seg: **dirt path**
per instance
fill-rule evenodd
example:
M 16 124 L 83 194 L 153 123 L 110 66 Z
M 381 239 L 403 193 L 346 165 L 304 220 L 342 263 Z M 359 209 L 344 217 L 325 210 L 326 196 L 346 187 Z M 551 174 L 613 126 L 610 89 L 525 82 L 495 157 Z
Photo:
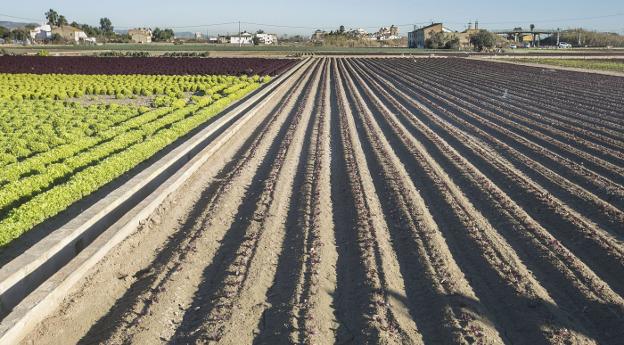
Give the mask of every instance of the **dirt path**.
M 555 100 L 527 104 L 524 88 L 513 89 L 503 103 L 497 94 L 506 87 L 506 74 L 519 79 L 509 82 L 532 86 L 514 66 L 458 59 L 314 58 L 276 90 L 271 101 L 181 189 L 167 200 L 142 228 L 117 247 L 78 284 L 60 307 L 24 340 L 23 344 L 176 344 L 199 343 L 240 344 L 525 344 L 617 344 L 623 336 L 624 322 L 624 187 L 621 183 L 624 153 L 621 80 L 609 79 L 598 83 L 569 74 L 547 75 L 533 86 L 542 92 L 557 92 L 560 83 L 564 100 L 576 91 L 578 106 L 554 109 Z

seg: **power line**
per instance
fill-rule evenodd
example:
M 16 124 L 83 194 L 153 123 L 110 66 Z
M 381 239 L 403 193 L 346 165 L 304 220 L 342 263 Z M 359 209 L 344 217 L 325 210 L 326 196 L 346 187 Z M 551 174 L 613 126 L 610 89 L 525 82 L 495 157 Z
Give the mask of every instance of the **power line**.
M 241 21 L 242 24 L 255 25 L 259 26 L 272 27 L 282 28 L 299 29 L 307 29 L 311 30 L 320 29 L 331 29 L 338 28 L 333 26 L 318 26 L 314 27 L 304 26 L 299 26 L 279 25 L 262 23 L 250 22 L 245 22 Z M 394 25 L 394 26 L 399 27 L 404 27 L 409 26 L 420 25 L 430 23 L 428 22 L 422 22 L 418 23 L 414 23 Z M 382 25 L 380 26 L 367 26 L 363 27 L 359 26 L 351 26 L 356 27 L 364 29 L 374 29 L 379 28 L 386 25 Z
M 523 23 L 546 23 L 555 22 L 578 21 L 591 20 L 609 18 L 624 16 L 624 13 L 616 13 L 614 14 L 586 17 L 550 19 L 530 20 L 497 21 L 485 22 L 481 21 L 480 24 L 487 25 L 516 24 Z M 278 28 L 297 29 L 314 30 L 318 29 L 329 30 L 337 28 L 337 26 L 319 26 L 315 27 L 309 26 L 297 26 L 273 24 L 240 21 L 241 24 Z M 231 21 L 229 22 L 204 24 L 196 25 L 170 26 L 164 25 L 163 28 L 179 29 L 202 28 L 237 24 L 239 21 Z M 5 17 L 38 22 L 42 19 L 27 18 L 0 13 L 0 17 Z M 394 25 L 397 27 L 403 27 L 423 25 L 431 23 L 433 21 L 426 21 L 422 22 Z M 453 25 L 466 25 L 465 22 L 441 22 Z M 375 29 L 382 26 L 366 26 L 364 27 L 358 27 L 364 29 Z M 115 27 L 119 29 L 129 29 L 133 27 L 119 26 Z
M 500 21 L 494 22 L 480 22 L 480 24 L 503 24 L 526 23 L 530 22 L 531 23 L 544 23 L 555 22 L 578 21 L 600 19 L 624 16 L 624 13 L 616 13 L 616 14 L 588 17 L 565 18 L 553 19 L 527 20 Z M 461 23 L 448 23 L 451 24 L 463 24 Z
M 41 18 L 37 19 L 21 17 L 4 14 L 0 13 L 0 17 L 6 17 L 16 19 L 26 20 L 39 22 L 40 20 L 41 22 Z
M 200 28 L 217 26 L 230 25 L 236 24 L 239 22 L 231 22 L 218 23 L 210 24 L 195 25 L 181 26 L 161 26 L 164 28 L 176 29 L 195 28 Z M 115 26 L 116 28 L 123 29 L 127 29 L 137 27 L 135 26 L 130 27 L 120 26 L 122 27 Z

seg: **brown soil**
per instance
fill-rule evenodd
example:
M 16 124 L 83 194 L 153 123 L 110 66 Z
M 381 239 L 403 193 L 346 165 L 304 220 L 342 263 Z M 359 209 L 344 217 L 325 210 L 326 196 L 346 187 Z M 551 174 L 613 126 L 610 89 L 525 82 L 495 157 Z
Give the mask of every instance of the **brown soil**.
M 617 78 L 594 80 L 576 73 L 529 75 L 526 67 L 458 59 L 421 59 L 315 58 L 274 91 L 274 96 L 239 133 L 152 216 L 142 228 L 117 247 L 78 284 L 60 307 L 26 338 L 23 344 L 185 344 L 190 343 L 253 344 L 618 344 L 624 335 L 624 190 L 622 172 L 624 168 L 624 82 Z M 530 101 L 535 92 L 554 96 L 536 103 Z

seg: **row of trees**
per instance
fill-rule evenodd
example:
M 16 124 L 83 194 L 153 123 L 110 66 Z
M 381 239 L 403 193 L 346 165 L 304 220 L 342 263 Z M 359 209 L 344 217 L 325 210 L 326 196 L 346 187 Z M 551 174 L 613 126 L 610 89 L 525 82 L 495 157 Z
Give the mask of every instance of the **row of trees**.
M 152 40 L 156 42 L 165 42 L 170 41 L 175 38 L 174 37 L 174 31 L 171 29 L 161 29 L 157 27 L 152 32 Z
M 579 28 L 577 29 L 568 29 L 560 32 L 560 42 L 566 42 L 577 46 L 600 47 L 612 46 L 613 47 L 624 47 L 624 36 L 616 33 L 602 32 L 591 31 Z M 540 41 L 542 45 L 556 45 L 556 36 L 554 35 L 546 38 Z
M 80 24 L 75 21 L 69 24 L 65 16 L 61 15 L 53 9 L 49 9 L 45 14 L 47 20 L 50 25 L 57 26 L 69 25 L 84 31 L 89 36 L 108 39 L 115 37 L 118 40 L 126 40 L 130 38 L 120 35 L 116 35 L 114 31 L 114 27 L 110 19 L 106 17 L 101 18 L 99 22 L 99 27 L 91 26 L 87 24 Z M 174 37 L 174 31 L 171 29 L 161 29 L 157 27 L 152 31 L 153 41 L 162 42 L 171 41 Z
M 27 28 L 23 29 L 15 29 L 11 30 L 7 28 L 0 26 L 0 38 L 11 41 L 14 40 L 20 41 L 24 41 L 30 37 L 29 30 L 31 30 Z
M 460 41 L 459 37 L 455 35 L 450 35 L 443 32 L 436 32 L 438 33 L 431 32 L 430 37 L 425 40 L 425 47 L 429 49 L 459 49 Z
M 65 16 L 60 14 L 54 9 L 49 9 L 45 14 L 46 19 L 48 24 L 59 27 L 67 25 L 77 28 L 85 32 L 89 36 L 97 37 L 102 38 L 109 38 L 115 36 L 114 27 L 110 19 L 106 17 L 101 18 L 99 22 L 99 27 L 93 26 L 86 24 L 80 24 L 75 21 L 69 23 Z

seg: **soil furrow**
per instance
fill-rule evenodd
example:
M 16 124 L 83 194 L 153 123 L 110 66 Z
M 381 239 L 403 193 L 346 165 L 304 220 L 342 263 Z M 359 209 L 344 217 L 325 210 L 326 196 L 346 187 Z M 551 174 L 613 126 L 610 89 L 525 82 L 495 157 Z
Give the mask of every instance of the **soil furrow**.
M 353 222 L 345 228 L 336 227 L 336 231 L 354 232 L 351 244 L 357 247 L 357 260 L 361 262 L 363 278 L 358 284 L 363 291 L 358 297 L 363 319 L 359 320 L 362 327 L 363 334 L 356 335 L 354 341 L 358 343 L 414 343 L 416 335 L 416 327 L 408 316 L 403 302 L 391 296 L 389 292 L 394 290 L 400 296 L 405 295 L 403 283 L 400 273 L 392 270 L 397 265 L 392 265 L 391 248 L 388 243 L 387 230 L 380 208 L 361 147 L 358 135 L 354 128 L 353 117 L 345 89 L 341 68 L 339 61 L 333 64 L 337 97 L 338 123 L 344 154 L 345 168 L 348 179 L 349 194 L 355 212 Z M 339 322 L 344 323 L 342 316 L 350 310 L 342 309 L 338 316 Z M 339 275 L 338 287 L 341 288 Z M 354 328 L 350 328 L 352 333 Z
M 478 117 L 474 115 L 469 118 L 462 118 L 466 114 L 471 115 L 473 113 L 448 100 L 440 106 L 406 88 L 402 89 L 411 96 L 437 110 L 437 116 L 453 123 L 460 128 L 467 129 L 482 140 L 506 155 L 512 154 L 526 156 L 532 160 L 552 170 L 556 168 L 557 174 L 586 189 L 591 190 L 604 200 L 612 204 L 620 209 L 624 209 L 624 189 L 619 185 L 605 179 L 588 170 L 584 166 L 573 163 L 551 152 L 547 152 L 542 148 L 526 141 L 508 132 L 503 127 L 495 128 L 496 132 L 490 131 L 479 122 L 474 123 L 469 119 Z M 404 86 L 411 85 L 401 81 L 401 75 L 393 74 L 393 83 Z M 525 151 L 524 147 L 530 149 Z
M 584 323 L 598 329 L 594 333 L 598 338 L 613 339 L 618 336 L 615 325 L 619 323 L 624 301 L 578 259 L 556 241 L 550 234 L 531 218 L 506 195 L 491 182 L 467 163 L 457 165 L 462 170 L 457 174 L 465 174 L 468 186 L 464 182 L 463 189 L 470 192 L 471 198 L 495 224 L 497 229 L 512 245 L 532 271 L 537 274 L 543 284 L 548 288 L 559 305 L 562 300 L 558 297 L 563 291 L 564 298 L 569 299 L 564 304 L 568 310 L 574 310 L 579 315 L 586 314 L 594 314 L 585 319 Z M 549 258 L 546 262 L 535 258 Z M 377 88 L 382 94 L 384 90 Z M 469 138 L 461 138 L 468 142 Z M 409 114 L 403 109 L 403 114 Z M 510 228 L 515 231 L 505 231 Z M 450 155 L 457 155 L 450 151 Z M 478 152 L 484 153 L 477 148 Z
M 426 197 L 436 220 L 443 228 L 452 253 L 458 258 L 458 263 L 475 290 L 478 298 L 488 305 L 501 335 L 513 341 L 520 339 L 541 342 L 549 342 L 570 326 L 558 310 L 555 303 L 521 262 L 510 247 L 495 230 L 484 216 L 480 214 L 418 139 L 408 134 L 406 129 L 391 116 L 385 119 L 396 137 L 389 136 L 395 143 L 392 147 L 400 147 L 405 151 L 404 162 L 412 178 Z M 582 332 L 571 332 L 570 339 L 583 339 Z M 517 315 L 513 313 L 522 313 L 524 320 Z M 514 307 L 500 308 L 501 304 Z M 468 244 L 475 249 L 465 248 Z
M 624 182 L 624 168 L 608 162 L 602 159 L 579 150 L 573 147 L 560 142 L 560 141 L 531 130 L 523 125 L 517 124 L 503 116 L 497 113 L 489 111 L 481 107 L 475 105 L 464 99 L 466 97 L 457 97 L 450 95 L 444 91 L 445 87 L 429 80 L 419 81 L 420 77 L 415 75 L 413 77 L 404 77 L 413 82 L 418 82 L 421 86 L 417 91 L 423 91 L 429 89 L 435 94 L 426 96 L 434 102 L 439 99 L 440 105 L 444 105 L 454 101 L 461 103 L 463 108 L 473 111 L 470 115 L 474 120 L 481 123 L 494 128 L 503 128 L 507 135 L 515 137 L 535 147 L 539 147 L 540 151 L 547 150 L 558 156 L 571 161 L 615 182 L 620 184 Z M 465 116 L 468 115 L 465 111 L 461 113 Z
M 256 335 L 256 327 L 262 327 L 261 316 L 266 306 L 263 301 L 275 273 L 278 251 L 269 249 L 281 246 L 284 233 L 283 220 L 287 207 L 295 172 L 303 145 L 303 134 L 308 127 L 312 105 L 311 91 L 318 82 L 319 74 L 319 65 L 315 63 L 314 77 L 309 77 L 305 88 L 300 91 L 303 95 L 292 110 L 294 116 L 290 124 L 281 128 L 284 133 L 282 138 L 274 138 L 268 155 L 259 168 L 242 202 L 232 206 L 235 215 L 227 228 L 226 234 L 211 264 L 204 269 L 202 275 L 203 280 L 193 298 L 194 303 L 187 309 L 182 322 L 171 340 L 177 343 L 202 343 L 214 341 L 225 343 L 250 343 Z M 247 331 L 242 333 L 238 327 L 243 327 Z
M 501 111 L 506 114 L 517 123 L 521 123 L 532 129 L 566 142 L 571 145 L 577 145 L 582 144 L 580 148 L 587 147 L 589 153 L 599 155 L 606 159 L 610 156 L 616 158 L 616 162 L 620 162 L 623 158 L 624 143 L 621 138 L 614 138 L 598 135 L 599 129 L 592 127 L 584 130 L 585 122 L 577 121 L 573 125 L 563 122 L 551 112 L 548 112 L 548 116 L 543 114 L 546 109 L 542 103 L 539 107 L 527 104 L 526 100 L 516 101 L 512 95 L 507 94 L 502 90 L 490 87 L 487 83 L 481 84 L 476 84 L 466 81 L 460 77 L 452 79 L 442 77 L 434 71 L 424 71 L 421 75 L 430 81 L 435 80 L 442 82 L 447 86 L 453 85 L 454 87 L 446 91 L 452 94 L 464 96 L 468 100 L 479 99 L 478 106 L 497 112 Z M 458 87 L 462 90 L 461 94 L 455 91 Z M 566 121 L 570 119 L 563 116 L 561 120 Z M 405 65 L 405 69 L 410 67 Z
M 624 78 L 532 68 L 458 58 L 428 58 L 312 57 L 272 92 L 270 101 L 232 122 L 236 135 L 215 137 L 223 146 L 133 234 L 118 245 L 78 283 L 59 307 L 25 338 L 23 344 L 555 344 L 619 344 L 624 336 L 624 118 Z
M 378 135 L 382 131 L 372 119 L 371 110 L 367 108 L 360 93 L 355 93 L 358 113 L 363 116 L 357 117 L 357 123 L 362 123 L 365 133 L 370 142 L 362 142 L 365 150 L 378 165 L 369 164 L 374 179 L 381 198 L 387 201 L 382 204 L 387 219 L 394 221 L 388 223 L 395 251 L 406 280 L 407 296 L 410 300 L 410 309 L 425 343 L 471 343 L 475 341 L 482 343 L 503 343 L 496 330 L 488 320 L 483 308 L 453 258 L 436 224 L 427 209 L 424 201 L 410 181 L 409 175 L 387 141 Z M 354 81 L 350 78 L 349 82 L 351 90 L 355 89 Z M 357 75 L 352 75 L 358 81 L 363 80 Z M 353 68 L 349 66 L 348 71 L 353 73 Z

